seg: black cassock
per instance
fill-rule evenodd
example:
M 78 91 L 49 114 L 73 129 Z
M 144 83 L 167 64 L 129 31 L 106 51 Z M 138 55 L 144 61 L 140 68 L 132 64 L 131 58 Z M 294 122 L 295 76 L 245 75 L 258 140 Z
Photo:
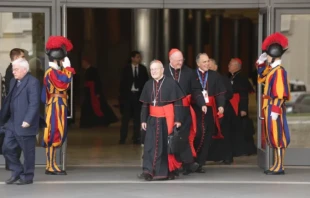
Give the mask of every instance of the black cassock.
M 91 127 L 101 125 L 108 126 L 109 124 L 117 122 L 118 120 L 117 116 L 114 113 L 112 109 L 107 102 L 102 90 L 102 85 L 98 73 L 97 69 L 93 67 L 90 67 L 86 70 L 85 75 L 84 94 L 84 98 L 81 109 L 80 127 L 84 128 L 85 127 Z
M 209 70 L 209 71 L 203 73 L 198 69 L 194 72 L 196 72 L 196 79 L 200 84 L 200 91 L 206 90 L 209 98 L 209 103 L 206 103 L 207 107 L 207 113 L 205 114 L 201 111 L 201 107 L 197 105 L 195 100 L 193 100 L 194 105 L 193 106 L 196 113 L 197 121 L 197 132 L 195 140 L 195 146 L 197 154 L 196 162 L 201 166 L 205 164 L 211 143 L 212 143 L 212 137 L 219 136 L 220 131 L 216 129 L 219 127 L 219 119 L 217 116 L 218 111 L 218 107 L 224 107 L 225 103 L 225 97 L 226 89 L 222 81 L 220 74 L 214 71 Z
M 225 98 L 224 115 L 220 122 L 222 133 L 224 137 L 224 139 L 217 139 L 213 141 L 209 150 L 207 161 L 219 161 L 223 160 L 229 162 L 233 161 L 233 144 L 234 142 L 232 138 L 232 134 L 235 134 L 235 126 L 234 124 L 236 120 L 236 116 L 233 109 L 232 105 L 231 105 L 229 100 L 233 97 L 233 92 L 231 83 L 228 77 L 224 75 L 221 75 L 222 81 L 226 89 Z
M 185 65 L 182 66 L 181 69 L 175 69 L 169 65 L 165 65 L 165 76 L 171 77 L 178 82 L 183 91 L 187 97 L 183 101 L 183 106 L 182 110 L 184 115 L 184 119 L 182 123 L 182 127 L 180 129 L 180 135 L 189 137 L 191 133 L 195 132 L 192 130 L 191 132 L 192 119 L 194 116 L 191 115 L 190 103 L 191 97 L 196 98 L 197 103 L 200 108 L 204 105 L 204 100 L 201 94 L 199 82 L 195 78 L 194 70 Z M 186 164 L 194 162 L 193 155 L 194 145 L 190 145 L 190 143 L 187 145 L 183 145 L 186 147 L 183 152 L 179 154 L 178 158 Z
M 164 76 L 161 80 L 157 81 L 152 79 L 146 82 L 140 97 L 140 101 L 143 102 L 141 113 L 141 122 L 147 123 L 146 133 L 144 143 L 143 166 L 143 173 L 151 175 L 155 179 L 164 179 L 168 177 L 169 172 L 172 172 L 181 166 L 181 164 L 175 161 L 176 163 L 173 169 L 171 165 L 171 161 L 167 159 L 173 156 L 169 155 L 168 157 L 168 129 L 171 133 L 171 123 L 177 122 L 181 122 L 182 118 L 182 99 L 185 95 L 177 83 L 172 78 Z M 165 107 L 167 111 L 163 114 L 163 110 Z M 174 115 L 174 118 L 168 115 Z M 154 101 L 156 102 L 154 107 Z
M 256 149 L 253 136 L 255 132 L 253 126 L 253 121 L 249 117 L 249 113 L 248 109 L 249 103 L 249 93 L 255 92 L 248 79 L 241 74 L 241 71 L 239 71 L 229 75 L 233 90 L 233 98 L 231 99 L 231 103 L 234 109 L 235 115 L 237 116 L 235 122 L 234 120 L 235 126 L 235 130 L 233 135 L 232 133 L 234 143 L 233 146 L 234 156 L 248 155 L 256 153 Z M 247 114 L 247 116 L 241 117 L 240 112 L 244 110 Z

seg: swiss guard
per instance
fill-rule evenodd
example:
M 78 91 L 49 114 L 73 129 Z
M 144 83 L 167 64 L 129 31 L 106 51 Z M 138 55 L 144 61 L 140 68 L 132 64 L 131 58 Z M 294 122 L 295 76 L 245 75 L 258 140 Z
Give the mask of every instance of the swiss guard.
M 67 173 L 59 168 L 56 163 L 56 149 L 62 146 L 67 136 L 67 118 L 68 94 L 67 92 L 71 83 L 73 74 L 75 74 L 75 70 L 71 66 L 70 61 L 67 56 L 67 53 L 72 50 L 73 46 L 71 42 L 67 38 L 60 36 L 50 36 L 46 44 L 46 53 L 49 59 L 49 67 L 46 71 L 44 77 L 43 87 L 41 99 L 44 104 L 45 102 L 45 118 L 47 126 L 44 130 L 43 145 L 46 149 L 47 164 L 45 174 L 50 175 L 66 175 Z
M 290 134 L 286 117 L 285 102 L 290 100 L 290 93 L 288 79 L 286 70 L 282 67 L 281 60 L 282 56 L 288 48 L 288 40 L 282 33 L 274 33 L 265 39 L 262 45 L 263 52 L 257 61 L 258 79 L 258 83 L 264 83 L 263 98 L 262 110 L 264 114 L 265 132 L 266 141 L 270 147 L 274 149 L 274 165 L 269 170 L 265 170 L 264 174 L 271 175 L 280 175 L 285 174 L 283 163 L 284 163 L 285 150 L 288 146 L 290 142 Z

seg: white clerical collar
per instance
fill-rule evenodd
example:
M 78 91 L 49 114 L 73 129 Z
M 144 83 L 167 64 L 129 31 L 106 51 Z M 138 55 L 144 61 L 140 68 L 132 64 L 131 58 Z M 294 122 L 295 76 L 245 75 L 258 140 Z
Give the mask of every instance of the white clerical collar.
M 203 69 L 198 68 L 200 72 L 205 73 L 205 71 L 201 70 Z
M 274 68 L 277 66 L 281 65 L 281 60 L 277 60 L 270 64 L 271 67 Z
M 157 80 L 154 81 L 158 82 L 162 79 L 163 79 L 164 76 L 163 76 Z
M 57 64 L 53 62 L 49 62 L 49 66 L 53 68 L 53 69 L 60 70 L 60 68 Z

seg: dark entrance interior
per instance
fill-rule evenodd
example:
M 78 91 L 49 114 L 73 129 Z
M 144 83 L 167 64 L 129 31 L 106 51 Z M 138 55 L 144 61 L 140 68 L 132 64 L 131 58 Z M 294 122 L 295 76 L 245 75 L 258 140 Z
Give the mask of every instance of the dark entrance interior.
M 133 29 L 134 22 L 133 17 L 134 9 L 103 9 L 81 8 L 68 8 L 68 12 L 67 16 L 68 20 L 68 38 L 74 43 L 74 48 L 69 57 L 77 72 L 74 81 L 74 104 L 75 112 L 73 126 L 74 130 L 78 130 L 80 107 L 83 97 L 83 76 L 84 72 L 81 66 L 82 57 L 86 56 L 90 59 L 93 66 L 97 67 L 100 76 L 104 91 L 109 103 L 119 118 L 121 117 L 118 109 L 118 91 L 120 79 L 119 73 L 129 60 L 129 55 L 132 50 L 136 50 L 133 45 L 135 37 Z M 219 51 L 218 62 L 221 73 L 227 73 L 227 66 L 231 58 L 238 57 L 243 61 L 243 71 L 250 79 L 253 73 L 254 65 L 257 56 L 258 30 L 258 9 L 239 10 L 202 10 L 201 26 L 197 29 L 196 17 L 195 10 L 184 10 L 186 17 L 184 21 L 186 25 L 184 41 L 186 46 L 184 53 L 184 57 L 187 65 L 193 68 L 197 67 L 195 64 L 196 48 L 201 49 L 201 52 L 207 52 L 211 58 L 215 56 L 215 50 Z M 171 9 L 169 23 L 170 30 L 169 41 L 169 48 L 179 47 L 178 39 L 179 25 L 179 17 L 177 9 Z M 103 131 L 109 131 L 108 134 L 104 133 L 96 136 L 99 142 L 117 146 L 118 143 L 120 122 L 112 128 L 110 127 L 99 129 Z M 164 61 L 167 56 L 163 53 L 164 29 L 163 14 L 165 10 L 157 10 L 159 25 L 159 33 L 158 37 L 160 42 L 157 46 L 157 53 L 154 57 Z M 256 103 L 255 94 L 250 97 L 250 114 L 252 119 L 256 122 Z M 197 30 L 201 30 L 201 41 L 198 47 L 197 47 L 196 36 Z M 100 138 L 105 139 L 107 135 L 113 140 L 105 141 L 99 141 Z M 215 33 L 216 26 L 219 26 L 219 36 Z M 83 133 L 80 140 L 84 137 L 89 136 L 91 132 L 87 134 Z M 215 42 L 215 37 L 219 37 L 219 42 Z M 77 141 L 70 144 L 79 145 Z

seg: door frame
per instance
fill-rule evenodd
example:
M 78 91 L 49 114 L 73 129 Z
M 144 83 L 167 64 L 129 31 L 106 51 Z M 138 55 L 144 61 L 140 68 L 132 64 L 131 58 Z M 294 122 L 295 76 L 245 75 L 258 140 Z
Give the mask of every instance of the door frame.
M 263 85 L 260 83 L 258 83 L 257 90 L 257 158 L 258 166 L 263 169 L 267 170 L 273 165 L 274 155 L 273 149 L 269 146 L 267 142 L 265 142 L 265 148 L 264 150 L 261 146 L 262 140 L 262 133 L 264 133 L 265 129 L 263 130 L 262 128 L 264 124 L 264 119 L 262 113 L 262 91 Z M 262 51 L 261 47 L 264 40 L 263 36 L 264 32 L 263 27 L 263 16 L 265 13 L 267 18 L 266 21 L 266 37 L 273 33 L 274 31 L 274 26 L 275 24 L 274 19 L 275 7 L 274 7 L 270 4 L 268 4 L 270 5 L 260 9 L 259 15 L 259 19 L 261 23 L 259 23 L 259 29 L 258 36 L 259 34 L 258 43 L 258 57 L 261 55 Z

